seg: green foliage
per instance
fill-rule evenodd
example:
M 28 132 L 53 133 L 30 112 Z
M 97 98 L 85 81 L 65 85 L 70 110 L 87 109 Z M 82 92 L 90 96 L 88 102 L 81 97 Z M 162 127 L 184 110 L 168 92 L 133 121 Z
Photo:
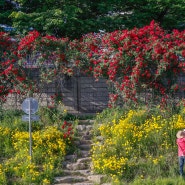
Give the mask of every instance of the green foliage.
M 6 121 L 10 123 L 12 123 L 15 118 L 16 117 L 21 116 L 22 112 L 21 110 L 13 110 L 9 109 L 11 110 L 6 110 L 0 109 L 1 110 L 0 113 L 0 118 L 1 124 Z
M 174 28 L 184 29 L 185 6 L 183 0 L 157 0 L 128 0 L 124 1 L 118 0 L 101 1 L 97 0 L 96 1 L 84 0 L 70 0 L 66 1 L 62 0 L 42 0 L 38 1 L 34 0 L 33 1 L 25 0 L 16 0 L 20 5 L 21 9 L 15 9 L 11 8 L 5 9 L 0 18 L 1 23 L 3 20 L 4 14 L 9 14 L 14 11 L 8 18 L 8 22 L 13 22 L 13 26 L 21 33 L 25 32 L 32 28 L 44 33 L 54 34 L 56 36 L 63 37 L 78 38 L 87 33 L 92 32 L 99 32 L 99 30 L 105 30 L 107 33 L 118 29 L 138 27 L 141 27 L 147 24 L 153 20 L 160 23 L 163 28 L 170 30 Z
M 142 185 L 140 184 L 145 185 L 184 185 L 185 181 L 183 178 L 179 177 L 172 178 L 168 177 L 170 178 L 158 178 L 154 180 L 155 179 L 149 179 L 151 178 L 145 179 L 137 179 L 133 181 L 135 182 L 128 184 L 131 185 Z M 120 183 L 119 185 L 125 185 L 121 183 Z
M 10 14 L 12 13 L 14 9 L 10 2 L 4 0 L 0 0 L 0 11 L 1 9 L 0 14 L 0 24 L 9 24 L 11 25 L 12 23 L 10 19 L 9 18 Z
M 1 114 L 0 127 L 0 157 L 1 161 L 0 166 L 0 184 L 7 185 L 13 184 L 16 185 L 25 185 L 33 183 L 36 184 L 50 185 L 53 182 L 54 176 L 62 170 L 62 162 L 66 153 L 72 152 L 75 150 L 75 146 L 73 144 L 74 128 L 77 123 L 76 121 L 74 125 L 69 122 L 63 123 L 63 117 L 65 114 L 60 113 L 59 109 L 52 111 L 47 112 L 48 110 L 44 109 L 40 109 L 39 113 L 42 118 L 46 117 L 45 121 L 43 119 L 37 122 L 32 122 L 32 159 L 29 153 L 29 143 L 28 122 L 21 121 L 22 111 L 6 110 L 7 111 L 2 110 Z

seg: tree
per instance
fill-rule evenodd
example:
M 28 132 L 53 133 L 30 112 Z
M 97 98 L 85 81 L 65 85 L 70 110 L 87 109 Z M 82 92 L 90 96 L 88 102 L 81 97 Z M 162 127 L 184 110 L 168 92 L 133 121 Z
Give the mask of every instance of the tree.
M 13 21 L 13 25 L 20 33 L 27 32 L 33 28 L 41 33 L 45 33 L 59 37 L 80 38 L 84 34 L 91 32 L 99 32 L 99 30 L 103 30 L 109 32 L 120 29 L 131 29 L 135 27 L 142 27 L 148 24 L 153 20 L 159 23 L 161 27 L 168 30 L 172 30 L 173 28 L 184 29 L 185 27 L 185 2 L 181 0 L 125 0 L 124 2 L 121 0 L 93 0 L 95 1 L 87 0 L 67 0 L 69 1 L 61 0 L 39 0 L 41 1 L 33 0 L 16 0 L 20 5 L 20 9 L 14 10 L 9 19 L 9 22 Z
M 14 11 L 14 6 L 9 2 L 11 1 L 1 0 L 0 1 L 0 11 L 1 9 L 0 14 L 0 24 L 6 24 L 11 25 L 12 23 L 11 19 L 9 18 L 10 14 Z

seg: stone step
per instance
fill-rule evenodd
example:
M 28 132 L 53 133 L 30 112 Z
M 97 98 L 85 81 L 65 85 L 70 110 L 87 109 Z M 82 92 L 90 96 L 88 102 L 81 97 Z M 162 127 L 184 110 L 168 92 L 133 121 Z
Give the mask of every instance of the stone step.
M 95 185 L 94 184 L 94 183 L 87 181 L 83 182 L 77 183 L 62 183 L 56 185 Z M 53 184 L 55 185 L 57 184 Z
M 77 163 L 86 163 L 91 161 L 91 159 L 92 158 L 88 157 L 83 158 L 85 157 L 77 159 Z
M 71 185 L 94 185 L 94 183 L 87 181 L 88 182 L 77 183 Z
M 92 138 L 92 133 L 89 131 L 78 131 L 77 134 L 79 136 L 91 136 Z
M 97 174 L 99 175 L 91 175 L 87 177 L 89 181 L 93 182 L 97 184 L 101 184 L 105 182 L 106 182 L 107 178 L 105 175 L 101 175 Z
M 93 125 L 94 121 L 95 120 L 89 119 L 85 119 L 87 120 L 79 120 L 79 124 L 92 125 Z
M 72 155 L 67 155 L 65 158 L 66 161 L 70 161 L 75 162 L 78 160 L 76 159 L 83 158 L 90 157 L 90 150 L 83 150 L 79 148 L 78 147 L 78 151 L 77 151 Z
M 91 139 L 84 139 L 83 138 L 81 139 L 81 138 L 78 138 L 79 139 L 73 142 L 75 143 L 76 145 L 80 145 L 80 144 L 88 144 L 91 145 L 92 144 L 92 140 Z M 77 138 L 76 138 L 77 139 Z
M 89 164 L 87 163 L 70 163 L 66 164 L 66 169 L 71 170 L 84 170 L 89 168 Z
M 76 159 L 78 160 L 74 163 L 66 163 L 66 165 L 65 165 L 68 170 L 83 170 L 88 169 L 90 164 L 91 158 L 89 157 L 85 157 L 87 158 L 82 158 Z
M 103 137 L 102 136 L 98 136 L 97 135 L 96 140 L 101 142 L 103 139 Z
M 63 170 L 62 175 L 63 176 L 76 175 L 78 175 L 81 176 L 79 175 L 83 176 L 87 176 L 92 175 L 92 172 L 88 169 L 84 169 L 86 170 Z
M 65 161 L 61 164 L 63 165 L 63 169 L 70 170 L 74 171 L 73 170 L 79 171 L 77 170 L 85 170 L 90 169 L 91 163 L 92 162 L 85 162 L 79 163 L 75 162 L 77 163 L 72 163 L 69 161 Z
M 91 147 L 92 141 L 93 140 L 84 139 L 80 140 L 80 143 L 78 144 L 83 144 L 90 145 Z
M 89 134 L 83 135 L 83 134 L 82 135 L 78 135 L 79 136 L 79 138 L 81 137 L 81 139 L 80 140 L 91 140 L 92 139 L 92 135 Z M 81 134 L 81 133 L 80 133 Z
M 64 183 L 74 183 L 87 181 L 89 180 L 85 177 L 81 176 L 67 176 L 63 177 L 56 177 L 55 180 L 55 184 Z
M 90 151 L 88 150 L 80 150 L 78 154 L 80 157 L 90 157 Z
M 76 128 L 78 131 L 88 131 L 92 130 L 92 127 L 94 126 L 90 125 L 77 125 Z
M 74 155 L 67 155 L 65 156 L 65 160 L 73 161 L 77 161 L 77 154 L 72 154 Z
M 72 157 L 72 162 L 77 163 L 86 163 L 91 161 L 91 158 L 89 157 L 78 157 L 78 159 L 77 157 L 75 161 L 74 162 Z M 71 158 L 70 157 L 70 156 L 69 154 L 68 156 L 66 156 L 68 160 L 69 162 Z M 71 155 L 72 156 L 73 156 L 75 155 Z
M 105 182 L 106 178 L 106 176 L 104 175 L 91 175 L 87 177 L 88 178 L 81 176 L 73 176 L 57 177 L 56 176 L 55 181 L 54 185 L 65 184 L 83 184 L 88 185 L 84 183 L 89 183 L 94 185 L 95 184 L 107 185 L 111 185 L 111 183 L 107 183 Z
M 91 150 L 91 145 L 87 144 L 80 144 L 78 147 L 79 149 L 88 151 Z

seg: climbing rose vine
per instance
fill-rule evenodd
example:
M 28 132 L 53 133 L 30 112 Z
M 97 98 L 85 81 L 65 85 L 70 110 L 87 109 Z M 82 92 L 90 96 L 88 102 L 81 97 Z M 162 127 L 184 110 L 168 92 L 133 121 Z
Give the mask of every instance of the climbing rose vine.
M 75 41 L 71 43 L 71 46 L 75 48 L 77 55 L 76 62 L 83 71 L 92 73 L 95 78 L 105 77 L 114 85 L 114 92 L 110 96 L 110 100 L 115 102 L 120 96 L 123 101 L 130 100 L 136 102 L 139 100 L 139 93 L 144 92 L 155 93 L 164 99 L 177 90 L 184 90 L 183 86 L 179 89 L 177 82 L 177 77 L 184 72 L 185 42 L 185 31 L 174 30 L 170 33 L 168 33 L 164 30 L 156 23 L 153 20 L 150 24 L 142 28 L 135 28 L 131 30 L 117 30 L 111 33 L 99 34 L 90 33 L 84 36 L 79 42 Z M 82 61 L 79 64 L 79 59 Z
M 81 72 L 93 74 L 96 79 L 103 77 L 107 78 L 108 81 L 114 88 L 110 95 L 110 103 L 122 100 L 124 102 L 131 101 L 135 103 L 143 100 L 140 95 L 144 92 L 148 95 L 148 101 L 157 97 L 163 103 L 177 91 L 184 91 L 184 84 L 178 85 L 178 76 L 184 73 L 185 61 L 185 31 L 172 30 L 171 34 L 162 29 L 156 22 L 152 21 L 150 24 L 142 28 L 135 28 L 131 30 L 119 30 L 109 33 L 100 34 L 90 33 L 84 36 L 79 40 L 75 40 L 71 41 L 66 38 L 58 38 L 48 35 L 43 36 L 38 31 L 32 31 L 22 38 L 13 42 L 7 34 L 1 33 L 0 38 L 1 46 L 1 77 L 0 96 L 5 96 L 20 82 L 28 83 L 28 78 L 20 75 L 20 69 L 27 69 L 39 68 L 41 82 L 50 82 L 56 80 L 60 81 L 64 74 L 72 76 L 75 68 L 80 68 Z M 34 86 L 28 85 L 28 89 L 35 89 Z M 19 69 L 15 67 L 19 64 Z M 16 74 L 16 78 L 12 76 Z
M 72 65 L 68 59 L 68 45 L 69 41 L 68 38 L 57 38 L 53 36 L 47 35 L 43 36 L 37 31 L 31 31 L 25 37 L 21 38 L 21 39 L 18 46 L 18 57 L 20 64 L 26 67 L 24 68 L 39 68 L 41 81 L 48 82 L 52 80 L 60 78 L 61 74 L 66 74 L 71 76 L 73 74 Z
M 56 80 L 61 81 L 65 73 L 70 76 L 73 75 L 73 64 L 69 58 L 70 51 L 68 46 L 69 42 L 68 38 L 57 38 L 53 36 L 48 35 L 42 36 L 39 32 L 35 31 L 31 31 L 25 37 L 15 36 L 13 40 L 7 33 L 0 33 L 1 61 L 0 73 L 1 73 L 0 79 L 1 83 L 0 88 L 0 98 L 5 101 L 8 94 L 13 92 L 21 93 L 22 89 L 25 95 L 30 92 L 38 92 L 39 88 L 43 88 L 39 84 L 52 82 Z M 38 68 L 39 70 L 40 79 L 34 79 L 32 75 L 30 75 L 35 68 Z
M 17 93 L 21 93 L 20 88 L 23 84 L 24 79 L 25 81 L 25 76 L 24 72 L 20 69 L 17 68 L 16 61 L 16 54 L 17 56 L 16 50 L 17 46 L 17 42 L 11 38 L 9 34 L 2 32 L 0 32 L 0 56 L 1 54 L 0 63 L 0 103 L 6 101 L 7 95 L 10 93 L 16 92 Z

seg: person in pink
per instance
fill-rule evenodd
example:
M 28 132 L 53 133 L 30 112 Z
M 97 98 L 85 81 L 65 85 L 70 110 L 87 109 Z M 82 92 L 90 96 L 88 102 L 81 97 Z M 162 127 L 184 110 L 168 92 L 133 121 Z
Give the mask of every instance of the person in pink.
M 181 130 L 179 131 L 178 131 L 176 135 L 177 139 L 176 142 L 178 146 L 178 152 L 179 168 L 179 172 L 182 177 L 184 175 L 184 171 L 185 157 L 185 130 Z

